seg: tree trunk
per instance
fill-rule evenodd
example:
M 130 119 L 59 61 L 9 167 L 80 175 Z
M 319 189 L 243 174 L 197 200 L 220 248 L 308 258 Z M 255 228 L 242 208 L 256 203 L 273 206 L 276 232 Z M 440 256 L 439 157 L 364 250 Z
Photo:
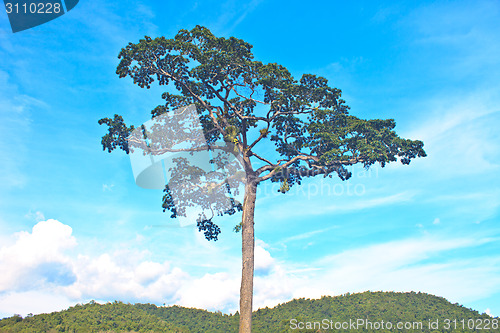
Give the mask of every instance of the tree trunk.
M 254 214 L 256 195 L 257 184 L 249 180 L 245 186 L 245 194 L 243 206 L 242 221 L 242 274 L 240 294 L 240 308 L 239 333 L 250 333 L 252 324 L 252 312 L 253 290 L 254 264 Z

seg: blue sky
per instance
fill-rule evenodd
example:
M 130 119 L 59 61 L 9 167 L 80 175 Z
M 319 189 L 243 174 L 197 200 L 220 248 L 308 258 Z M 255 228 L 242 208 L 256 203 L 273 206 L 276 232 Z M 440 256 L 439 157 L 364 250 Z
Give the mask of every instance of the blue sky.
M 181 227 L 161 210 L 161 190 L 144 190 L 135 185 L 129 158 L 123 152 L 103 153 L 100 140 L 106 129 L 97 124 L 98 119 L 118 113 L 129 123 L 139 125 L 149 119 L 150 111 L 161 102 L 159 87 L 143 90 L 115 74 L 120 48 L 147 35 L 173 37 L 178 30 L 203 24 L 218 36 L 242 38 L 252 44 L 256 60 L 281 63 L 298 78 L 305 72 L 325 76 L 333 86 L 341 89 L 352 114 L 365 118 L 395 118 L 400 136 L 424 141 L 428 157 L 414 161 L 408 166 L 393 164 L 368 171 L 355 167 L 351 181 L 312 179 L 282 196 L 268 183 L 259 188 L 256 212 L 256 250 L 255 307 L 271 306 L 299 297 L 311 298 L 370 290 L 427 292 L 496 316 L 500 315 L 500 167 L 500 144 L 498 128 L 500 121 L 500 5 L 498 1 L 357 2 L 353 3 L 325 1 L 311 6 L 292 1 L 134 1 L 106 2 L 90 0 L 81 2 L 65 16 L 30 30 L 12 34 L 6 14 L 0 14 L 0 248 L 0 316 L 56 311 L 88 300 L 165 303 L 232 312 L 238 309 L 241 243 L 240 235 L 231 231 L 239 217 L 219 219 L 222 231 L 219 242 L 207 242 L 193 226 Z

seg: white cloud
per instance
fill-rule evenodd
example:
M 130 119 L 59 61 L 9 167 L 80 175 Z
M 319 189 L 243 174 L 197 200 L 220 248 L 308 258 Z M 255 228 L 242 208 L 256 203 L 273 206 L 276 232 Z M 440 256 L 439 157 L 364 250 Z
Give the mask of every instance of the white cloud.
M 43 313 L 48 313 L 62 310 L 75 305 L 75 302 L 70 300 L 64 295 L 62 295 L 53 290 L 38 291 L 34 290 L 22 292 L 10 292 L 3 294 L 0 293 L 0 319 L 2 318 L 9 317 L 15 314 L 25 316 L 30 313 L 36 314 Z
M 329 230 L 338 228 L 339 227 L 335 225 L 330 227 L 329 227 L 318 230 L 316 230 L 299 234 L 283 239 L 280 243 L 285 243 L 292 242 L 300 240 L 307 239 L 315 235 L 323 233 L 329 231 Z
M 253 0 L 247 3 L 243 3 L 238 1 L 228 0 L 223 3 L 221 2 L 223 7 L 222 14 L 218 16 L 217 22 L 215 24 L 217 30 L 224 30 L 224 34 L 229 34 L 242 22 L 243 22 L 247 15 L 254 11 L 257 6 L 263 1 L 261 0 Z
M 399 22 L 404 26 L 410 26 L 408 37 L 418 50 L 427 49 L 432 51 L 434 55 L 442 55 L 441 57 L 435 56 L 434 60 L 440 65 L 433 67 L 431 76 L 441 75 L 447 78 L 446 82 L 455 81 L 462 87 L 472 86 L 486 89 L 498 84 L 498 57 L 494 56 L 500 52 L 500 35 L 497 28 L 498 15 L 500 8 L 497 1 L 487 1 L 464 2 L 459 6 L 445 2 L 437 2 L 420 6 Z M 450 53 L 445 55 L 439 51 L 445 50 Z M 458 100 L 462 100 L 464 96 L 457 96 Z M 443 89 L 456 87 L 449 87 L 445 84 Z M 444 55 L 447 62 L 441 60 Z
M 335 214 L 339 213 L 356 212 L 361 210 L 406 203 L 411 202 L 416 194 L 416 192 L 406 191 L 390 195 L 368 198 L 364 196 L 354 196 L 338 197 L 334 200 L 341 203 L 335 204 L 330 204 L 332 196 L 322 195 L 315 201 L 308 201 L 308 206 L 304 209 L 296 209 L 303 205 L 306 195 L 302 196 L 297 200 L 291 200 L 285 201 L 282 205 L 266 207 L 265 214 L 266 218 L 275 218 L 282 221 L 290 217 L 295 218 L 305 216 L 309 217 L 314 216 Z M 299 239 L 306 238 L 306 234 L 298 235 L 291 239 L 284 239 L 288 241 Z M 301 184 L 303 192 L 309 194 L 310 187 Z M 342 184 L 333 184 L 336 185 L 344 185 Z
M 439 218 L 435 218 L 433 222 L 434 225 L 440 224 L 441 222 Z
M 138 301 L 136 300 L 144 300 L 157 303 L 168 303 L 178 298 L 177 293 L 178 289 L 189 279 L 189 275 L 178 268 L 171 268 L 168 262 L 158 263 L 146 260 L 141 261 L 139 256 L 126 262 L 120 260 L 119 253 L 110 254 L 106 253 L 96 258 L 80 255 L 74 262 L 74 274 L 79 278 L 75 283 L 63 288 L 68 296 L 75 299 L 85 298 Z
M 199 278 L 192 276 L 177 267 L 172 267 L 168 261 L 162 263 L 146 259 L 148 252 L 138 253 L 128 249 L 92 256 L 82 254 L 84 249 L 77 246 L 76 238 L 72 234 L 72 228 L 56 220 L 48 220 L 37 223 L 31 232 L 19 232 L 12 237 L 13 243 L 0 247 L 0 271 L 8 273 L 0 275 L 0 313 L 7 315 L 47 312 L 61 309 L 75 303 L 92 299 L 101 300 L 120 300 L 134 302 L 152 302 L 158 304 L 178 304 L 215 310 L 236 311 L 238 302 L 240 277 L 237 269 L 231 273 L 220 272 L 212 274 L 206 274 Z M 256 246 L 256 268 L 263 271 L 272 269 L 274 260 L 262 246 Z M 196 239 L 207 251 L 220 252 L 214 245 L 203 239 Z M 50 300 L 55 299 L 51 306 L 43 306 L 43 297 Z M 38 300 L 28 300 L 28 295 L 35 295 Z M 52 295 L 49 299 L 43 295 Z
M 193 279 L 183 285 L 182 289 L 179 291 L 180 299 L 178 304 L 189 307 L 203 308 L 211 310 L 223 310 L 231 312 L 236 311 L 238 307 L 240 280 L 239 276 L 231 275 L 227 273 L 216 273 L 214 274 L 206 274 L 202 277 L 198 279 Z
M 412 200 L 415 194 L 410 192 L 403 192 L 392 195 L 382 197 L 367 199 L 362 200 L 362 199 L 353 200 L 346 204 L 340 205 L 331 205 L 326 207 L 322 210 L 317 210 L 317 214 L 323 214 L 326 212 L 336 212 L 357 211 L 362 209 L 366 209 L 395 204 L 399 203 L 408 202 Z
M 306 269 L 297 269 L 290 262 L 276 264 L 269 276 L 255 276 L 255 291 L 254 302 L 255 308 L 275 305 L 298 297 L 318 298 L 324 295 L 337 295 L 349 292 L 362 292 L 367 290 L 402 291 L 421 291 L 445 297 L 452 302 L 472 302 L 500 291 L 500 256 L 485 257 L 473 259 L 448 259 L 438 263 L 431 260 L 436 256 L 441 256 L 448 251 L 469 248 L 495 242 L 495 239 L 447 239 L 424 237 L 423 238 L 402 240 L 368 246 L 346 251 L 333 255 L 329 255 L 308 264 Z
M 214 310 L 236 311 L 238 306 L 240 279 L 240 271 L 229 268 L 230 272 L 219 272 L 196 277 L 190 275 L 179 268 L 173 267 L 166 261 L 161 263 L 143 258 L 148 252 L 138 253 L 128 250 L 116 251 L 112 253 L 103 253 L 95 257 L 82 254 L 70 255 L 70 251 L 78 253 L 83 249 L 77 247 L 77 240 L 72 234 L 72 228 L 56 220 L 48 220 L 37 223 L 31 232 L 24 231 L 15 234 L 13 244 L 0 248 L 0 270 L 8 273 L 0 275 L 0 312 L 7 315 L 48 312 L 64 308 L 71 304 L 92 299 L 101 300 L 120 300 L 134 302 L 153 302 L 159 304 L 177 304 Z M 274 274 L 270 281 L 263 277 L 257 284 L 256 290 L 261 290 L 258 304 L 269 304 L 269 298 L 274 299 L 286 290 L 286 285 L 274 286 L 275 276 L 284 276 L 283 270 L 275 271 L 276 264 L 264 242 L 257 240 L 255 251 L 255 267 L 257 275 Z M 210 251 L 214 245 L 204 241 L 205 250 Z M 43 306 L 43 299 L 52 300 L 51 305 Z M 26 280 L 25 276 L 34 277 Z M 36 300 L 28 298 L 36 296 Z
M 30 210 L 25 216 L 26 218 L 34 220 L 38 222 L 45 220 L 45 217 L 43 213 L 39 211 L 33 212 Z
M 0 271 L 6 273 L 0 275 L 0 311 L 6 310 L 8 304 L 14 304 L 9 311 L 19 312 L 28 305 L 18 307 L 10 300 L 17 295 L 22 299 L 24 295 L 36 292 L 53 294 L 65 300 L 64 304 L 72 303 L 84 299 L 128 300 L 132 301 L 139 300 L 161 303 L 178 300 L 177 291 L 191 277 L 180 269 L 170 267 L 169 262 L 159 263 L 142 259 L 146 253 L 135 253 L 129 250 L 117 251 L 113 253 L 104 253 L 94 258 L 80 254 L 73 256 L 68 253 L 77 247 L 77 240 L 72 234 L 72 227 L 55 220 L 48 220 L 36 223 L 31 233 L 25 231 L 14 234 L 14 243 L 0 248 Z M 28 312 L 38 311 L 34 309 Z
M 304 287 L 313 287 L 320 290 L 322 294 L 341 294 L 347 292 L 359 292 L 367 290 L 405 291 L 416 290 L 427 292 L 446 297 L 451 300 L 464 302 L 482 298 L 500 290 L 500 257 L 486 257 L 473 260 L 456 260 L 450 259 L 438 263 L 425 261 L 450 250 L 463 249 L 493 242 L 493 239 L 442 239 L 427 237 L 396 241 L 345 251 L 337 255 L 327 256 L 311 265 L 323 267 L 321 276 L 316 275 L 313 285 Z
M 102 191 L 104 192 L 108 191 L 112 191 L 114 186 L 116 185 L 113 184 L 103 184 L 102 187 Z
M 28 148 L 26 144 L 26 138 L 31 130 L 31 118 L 30 111 L 34 106 L 38 109 L 48 107 L 45 103 L 29 96 L 20 94 L 17 87 L 12 81 L 8 73 L 4 71 L 0 70 L 0 85 L 2 88 L 0 91 L 0 113 L 1 117 L 0 128 L 0 154 L 2 157 L 2 163 L 0 163 L 0 182 L 2 186 L 0 189 L 0 195 L 5 190 L 12 188 L 22 188 L 26 185 L 28 178 L 24 172 L 24 164 L 27 160 L 27 154 Z
M 264 276 L 255 276 L 254 283 L 254 299 L 253 306 L 254 310 L 260 308 L 268 306 L 269 308 L 278 304 L 286 302 L 292 299 L 294 290 L 298 283 L 294 277 L 288 274 L 284 268 L 280 265 L 276 265 L 271 274 Z
M 433 100 L 428 100 L 421 107 L 432 111 L 428 119 L 418 128 L 407 136 L 421 139 L 424 143 L 428 156 L 417 165 L 433 171 L 428 173 L 440 179 L 479 173 L 492 172 L 499 169 L 498 151 L 500 153 L 497 126 L 500 115 L 497 106 L 498 100 L 489 93 L 475 93 L 468 96 L 442 96 Z M 460 102 L 449 103 L 456 100 Z M 398 167 L 392 164 L 392 168 Z
M 59 310 L 77 302 L 84 302 L 92 299 L 110 301 L 147 302 L 172 304 L 230 312 L 238 310 L 240 279 L 239 262 L 228 260 L 228 271 L 224 273 L 218 265 L 211 265 L 220 271 L 196 276 L 172 266 L 168 261 L 158 262 L 146 258 L 147 252 L 136 252 L 126 249 L 92 257 L 84 254 L 70 255 L 70 253 L 81 253 L 83 249 L 79 247 L 70 227 L 55 220 L 47 220 L 34 225 L 32 232 L 20 232 L 14 235 L 15 243 L 0 248 L 0 270 L 8 273 L 0 275 L 0 314 L 8 315 L 47 312 Z M 420 238 L 402 240 L 368 246 L 328 255 L 307 264 L 306 270 L 296 264 L 273 258 L 270 245 L 256 239 L 255 258 L 254 308 L 273 306 L 297 297 L 316 297 L 369 290 L 404 291 L 417 290 L 443 296 L 454 302 L 466 302 L 485 298 L 500 290 L 500 257 L 496 256 L 466 259 L 447 259 L 439 261 L 432 260 L 451 250 L 465 249 L 494 243 L 497 239 L 487 238 L 447 239 L 427 236 Z M 209 256 L 208 265 L 219 260 L 218 256 Z M 212 245 L 208 245 L 205 249 L 209 252 Z M 26 275 L 33 278 L 23 280 Z
M 262 246 L 256 245 L 254 254 L 255 258 L 255 262 L 254 267 L 257 275 L 258 274 L 267 274 L 273 267 L 276 261 L 272 258 L 270 253 L 265 249 Z
M 71 234 L 72 228 L 55 220 L 48 220 L 40 222 L 34 226 L 32 232 L 19 232 L 14 235 L 15 241 L 13 245 L 0 248 L 0 271 L 8 273 L 0 275 L 0 292 L 10 291 L 14 291 L 27 288 L 31 285 L 37 286 L 42 281 L 57 283 L 69 283 L 73 278 L 69 262 L 69 258 L 64 255 L 65 251 L 76 246 L 76 240 Z

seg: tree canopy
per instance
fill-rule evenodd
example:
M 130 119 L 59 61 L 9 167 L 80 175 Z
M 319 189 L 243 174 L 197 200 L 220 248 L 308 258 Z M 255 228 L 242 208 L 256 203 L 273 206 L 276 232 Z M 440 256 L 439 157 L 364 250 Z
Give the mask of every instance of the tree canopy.
M 349 108 L 341 97 L 341 90 L 330 86 L 325 78 L 306 73 L 298 80 L 283 66 L 276 63 L 265 64 L 253 58 L 252 45 L 240 39 L 216 37 L 205 27 L 198 26 L 190 31 L 181 29 L 174 39 L 145 37 L 137 43 L 129 43 L 119 54 L 120 62 L 116 72 L 121 77 L 131 77 L 134 83 L 143 88 L 149 88 L 155 80 L 161 85 L 173 86 L 178 93 L 165 92 L 162 96 L 165 102 L 153 109 L 151 113 L 153 118 L 194 103 L 200 120 L 206 140 L 206 149 L 213 149 L 221 141 L 234 145 L 221 148 L 227 153 L 232 151 L 245 174 L 244 182 L 255 184 L 268 180 L 281 183 L 280 191 L 285 193 L 305 177 L 337 174 L 343 181 L 352 177 L 346 166 L 361 163 L 367 168 L 377 162 L 382 166 L 398 160 L 407 165 L 413 158 L 426 156 L 422 141 L 401 138 L 395 133 L 395 119 L 362 119 L 349 114 Z M 115 114 L 114 118 L 103 118 L 98 123 L 109 125 L 109 131 L 102 139 L 103 148 L 109 151 L 119 148 L 129 153 L 131 144 L 127 140 L 136 127 L 127 126 L 121 116 Z M 175 217 L 182 213 L 182 207 L 201 203 L 188 200 L 180 207 L 174 202 L 172 190 L 166 187 L 162 206 Z M 197 225 L 208 239 L 216 239 L 220 229 L 212 222 L 213 215 L 208 219 L 204 214 Z M 233 208 L 216 210 L 218 214 L 232 214 L 242 209 L 242 203 L 235 200 Z M 264 156 L 258 151 L 258 146 L 273 144 L 277 153 Z M 153 154 L 164 152 L 165 148 L 159 144 L 148 151 Z M 181 169 L 183 161 L 177 161 L 177 167 Z M 199 176 L 207 176 L 201 169 Z

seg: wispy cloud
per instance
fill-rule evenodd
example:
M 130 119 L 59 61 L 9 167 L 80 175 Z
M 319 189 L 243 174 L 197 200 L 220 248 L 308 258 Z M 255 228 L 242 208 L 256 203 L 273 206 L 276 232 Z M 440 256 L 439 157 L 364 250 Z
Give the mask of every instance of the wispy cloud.
M 310 238 L 318 234 L 320 234 L 328 231 L 334 229 L 338 228 L 339 227 L 334 225 L 330 227 L 303 233 L 288 237 L 278 242 L 279 243 L 286 243 L 293 242 Z
M 431 101 L 427 108 L 434 111 L 421 127 L 415 129 L 409 136 L 423 139 L 428 156 L 419 163 L 419 168 L 433 169 L 430 175 L 439 179 L 496 171 L 500 166 L 500 162 L 498 158 L 500 150 L 500 142 L 496 125 L 500 120 L 500 110 L 491 104 L 493 100 L 489 101 L 478 96 L 472 96 L 468 99 L 462 96 L 459 103 L 450 105 L 449 99 L 440 102 L 449 104 L 439 106 Z M 489 105 L 484 105 L 486 101 Z
M 496 28 L 500 7 L 497 1 L 484 0 L 473 2 L 464 2 L 459 6 L 444 2 L 437 2 L 430 4 L 425 4 L 416 9 L 402 22 L 411 26 L 416 38 L 415 42 L 421 46 L 438 47 L 445 48 L 453 54 L 451 63 L 438 70 L 446 72 L 454 78 L 459 78 L 498 69 L 490 65 L 498 63 L 498 58 L 494 56 L 500 51 L 500 36 Z
M 437 195 L 424 201 L 427 203 L 445 205 L 449 207 L 453 207 L 453 212 L 459 214 L 466 214 L 474 217 L 479 220 L 491 218 L 491 217 L 496 215 L 500 206 L 500 191 L 495 189 L 485 189 L 484 187 L 480 187 L 481 193 L 476 188 L 474 192 L 470 189 L 474 186 L 470 185 L 468 189 L 468 193 L 458 192 L 453 194 Z M 492 182 L 490 187 L 495 186 Z
M 446 297 L 452 301 L 469 302 L 491 295 L 500 290 L 500 279 L 497 275 L 500 271 L 500 257 L 495 255 L 472 259 L 457 259 L 450 257 L 438 262 L 426 261 L 449 251 L 474 247 L 493 243 L 495 239 L 452 239 L 428 238 L 411 239 L 396 241 L 359 248 L 328 256 L 310 264 L 315 267 L 323 267 L 321 274 L 316 273 L 308 278 L 310 285 L 303 283 L 296 287 L 294 296 L 318 297 L 325 294 L 341 294 L 347 292 L 352 292 L 369 290 L 402 291 L 418 290 Z
M 341 212 L 356 211 L 364 209 L 368 209 L 377 207 L 390 205 L 407 202 L 411 201 L 415 195 L 415 193 L 409 192 L 403 192 L 397 194 L 376 198 L 369 199 L 365 199 L 359 198 L 356 200 L 343 205 L 334 205 L 328 206 L 322 211 L 317 213 L 325 214 L 323 213 L 337 212 Z
M 28 159 L 28 149 L 27 144 L 29 135 L 32 129 L 32 119 L 31 112 L 33 108 L 45 108 L 48 106 L 44 102 L 29 96 L 19 93 L 17 85 L 13 82 L 9 73 L 0 69 L 0 85 L 2 89 L 0 92 L 0 113 L 2 121 L 0 123 L 0 154 L 2 157 L 2 163 L 0 163 L 0 181 L 2 184 L 1 190 L 6 190 L 15 187 L 24 187 L 29 179 L 23 170 Z
M 116 185 L 112 184 L 103 184 L 102 187 L 103 192 L 110 191 L 112 191 L 114 186 Z
M 363 210 L 373 209 L 395 205 L 405 204 L 413 201 L 418 192 L 414 191 L 407 191 L 389 195 L 375 197 L 367 194 L 357 196 L 357 194 L 333 196 L 318 192 L 321 187 L 321 180 L 311 186 L 303 184 L 299 191 L 300 194 L 296 196 L 291 196 L 278 205 L 274 204 L 279 198 L 273 200 L 268 198 L 258 200 L 257 205 L 265 214 L 261 216 L 257 215 L 256 219 L 278 219 L 278 221 L 284 221 L 291 218 L 295 219 L 306 218 L 309 220 L 323 216 L 331 216 L 335 214 L 344 214 L 352 212 L 359 212 Z M 298 236 L 290 240 L 295 240 L 303 238 L 305 236 Z M 332 182 L 334 186 L 340 184 Z M 330 204 L 333 200 L 336 204 Z M 297 207 L 303 207 L 298 210 Z M 310 187 L 314 187 L 313 191 Z M 320 233 L 319 230 L 316 234 Z
M 223 3 L 221 3 L 222 11 L 220 11 L 224 14 L 218 15 L 217 21 L 214 26 L 216 30 L 225 35 L 231 34 L 234 29 L 242 22 L 244 21 L 248 14 L 254 11 L 264 0 L 251 0 L 246 2 L 231 0 L 227 0 Z
M 31 219 L 33 219 L 38 222 L 41 221 L 45 220 L 45 217 L 43 213 L 39 211 L 33 212 L 31 210 L 24 216 Z

